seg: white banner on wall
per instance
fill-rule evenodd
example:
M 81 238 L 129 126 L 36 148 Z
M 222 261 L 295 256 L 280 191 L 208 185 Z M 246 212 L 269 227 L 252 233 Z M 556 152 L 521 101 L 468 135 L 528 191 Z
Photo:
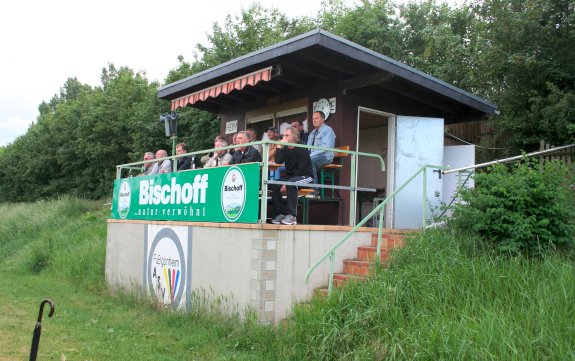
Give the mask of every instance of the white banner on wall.
M 159 303 L 171 307 L 175 310 L 185 308 L 187 303 L 190 299 L 191 281 L 191 228 L 182 226 L 146 225 L 146 248 L 144 267 L 144 277 L 146 288 L 151 296 L 155 298 Z

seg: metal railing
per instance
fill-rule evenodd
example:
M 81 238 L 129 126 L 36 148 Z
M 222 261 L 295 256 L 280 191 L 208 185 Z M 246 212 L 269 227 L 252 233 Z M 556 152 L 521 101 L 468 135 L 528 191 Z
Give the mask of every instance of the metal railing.
M 383 159 L 380 155 L 376 154 L 333 148 L 312 146 L 268 140 L 242 144 L 243 147 L 247 146 L 262 145 L 262 175 L 269 175 L 269 163 L 268 159 L 269 151 L 269 145 L 273 144 L 287 146 L 299 147 L 309 149 L 313 149 L 349 154 L 351 159 L 350 176 L 350 186 L 334 185 L 329 185 L 314 183 L 306 184 L 306 187 L 336 189 L 350 190 L 349 209 L 350 211 L 349 224 L 351 226 L 355 225 L 356 216 L 355 211 L 355 207 L 351 206 L 355 204 L 358 191 L 368 191 L 375 192 L 375 188 L 358 187 L 356 183 L 357 163 L 359 156 L 377 158 L 380 162 L 382 172 L 385 171 L 385 163 Z M 116 178 L 121 178 L 123 169 L 133 169 L 146 163 L 168 160 L 174 160 L 174 172 L 177 171 L 177 158 L 188 156 L 198 156 L 221 150 L 230 150 L 238 147 L 238 145 L 230 145 L 228 146 L 197 151 L 155 159 L 150 161 L 141 161 L 119 165 L 117 165 Z M 294 185 L 299 185 L 299 183 L 269 180 L 267 176 L 261 176 L 261 188 L 262 194 L 260 206 L 260 222 L 265 224 L 267 215 L 267 193 L 269 184 Z
M 492 161 L 479 164 L 471 166 L 469 166 L 442 171 L 442 174 L 446 174 L 465 171 L 471 171 L 476 169 L 486 167 L 495 164 L 500 164 L 520 160 L 527 157 L 537 156 L 556 152 L 575 147 L 575 143 L 570 145 L 563 146 L 547 149 L 548 150 L 537 151 L 516 156 L 506 158 Z
M 385 205 L 410 183 L 421 173 L 423 173 L 423 218 L 422 222 L 424 229 L 427 222 L 425 208 L 426 210 L 427 198 L 427 183 L 426 171 L 428 168 L 440 170 L 446 169 L 446 167 L 434 165 L 424 165 L 408 179 L 404 183 L 388 196 L 341 239 L 333 246 L 309 268 L 304 277 L 304 281 L 306 284 L 314 270 L 318 267 L 329 257 L 330 259 L 330 271 L 328 281 L 328 294 L 331 294 L 333 287 L 333 280 L 335 264 L 335 251 L 343 244 L 362 226 L 377 213 L 379 212 L 378 235 L 376 258 L 376 262 L 380 262 L 381 252 L 381 247 L 383 224 L 383 216 Z
M 335 256 L 335 251 L 344 243 L 362 226 L 379 211 L 378 236 L 376 262 L 380 262 L 381 252 L 381 245 L 383 225 L 383 214 L 386 204 L 398 193 L 417 177 L 423 171 L 423 193 L 422 216 L 422 225 L 424 230 L 427 225 L 426 207 L 427 197 L 427 172 L 424 171 L 428 168 L 433 168 L 438 170 L 443 174 L 458 173 L 457 189 L 454 196 L 455 198 L 463 185 L 461 179 L 462 174 L 467 173 L 472 173 L 477 169 L 489 166 L 490 165 L 503 163 L 520 160 L 528 157 L 541 155 L 555 152 L 575 147 L 575 143 L 571 145 L 563 146 L 516 156 L 464 167 L 453 169 L 448 167 L 433 165 L 425 165 L 421 168 L 376 207 L 338 242 L 333 246 L 309 268 L 305 275 L 304 282 L 307 283 L 311 274 L 320 265 L 329 257 L 330 259 L 330 270 L 328 284 L 328 294 L 332 294 Z

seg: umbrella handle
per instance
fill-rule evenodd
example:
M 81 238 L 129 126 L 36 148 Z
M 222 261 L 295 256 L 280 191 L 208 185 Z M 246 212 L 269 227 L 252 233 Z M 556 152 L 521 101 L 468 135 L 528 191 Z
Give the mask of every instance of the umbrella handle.
M 39 311 L 37 323 L 41 323 L 43 314 L 43 310 L 46 303 L 48 303 L 50 306 L 50 311 L 48 315 L 48 317 L 52 317 L 54 313 L 55 309 L 54 303 L 53 301 L 49 299 L 46 299 L 41 302 Z

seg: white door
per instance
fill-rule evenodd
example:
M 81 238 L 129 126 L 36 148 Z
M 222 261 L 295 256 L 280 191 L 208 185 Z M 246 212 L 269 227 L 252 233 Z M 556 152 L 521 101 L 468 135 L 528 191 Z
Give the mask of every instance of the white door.
M 440 118 L 433 118 L 402 116 L 397 116 L 395 132 L 394 169 L 394 190 L 399 188 L 424 165 L 443 165 L 444 120 Z M 394 202 L 392 227 L 398 229 L 417 229 L 422 227 L 424 201 L 423 192 L 424 188 L 423 181 L 423 173 L 419 175 L 397 194 Z M 426 172 L 427 182 L 425 200 L 426 218 L 430 218 L 431 211 L 439 207 L 441 202 L 442 182 L 437 173 L 429 168 Z

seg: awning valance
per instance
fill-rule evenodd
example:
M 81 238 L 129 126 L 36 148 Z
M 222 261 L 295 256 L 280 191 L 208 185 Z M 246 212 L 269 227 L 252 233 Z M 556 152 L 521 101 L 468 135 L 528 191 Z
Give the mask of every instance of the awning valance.
M 271 81 L 272 69 L 271 65 L 270 67 L 253 72 L 199 91 L 189 94 L 171 101 L 171 110 L 173 111 L 180 107 L 183 107 L 187 105 L 192 105 L 198 102 L 203 101 L 209 98 L 215 98 L 221 94 L 227 94 L 234 90 L 240 90 L 244 88 L 248 85 L 253 86 L 262 81 Z

